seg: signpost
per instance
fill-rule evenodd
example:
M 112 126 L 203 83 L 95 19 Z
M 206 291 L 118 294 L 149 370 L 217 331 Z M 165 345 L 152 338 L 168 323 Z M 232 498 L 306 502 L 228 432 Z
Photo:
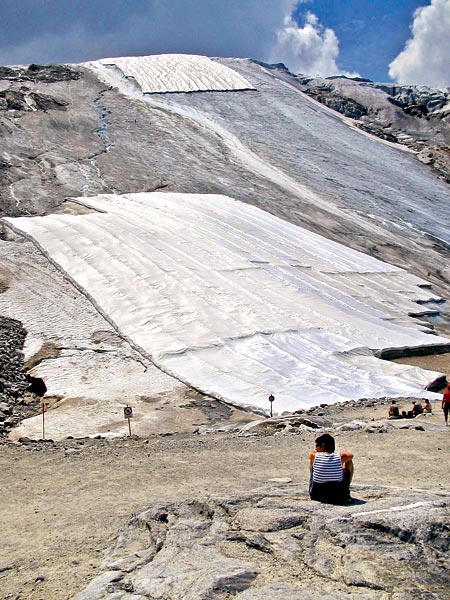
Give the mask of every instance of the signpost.
M 42 439 L 45 440 L 45 413 L 46 409 L 45 402 L 44 398 L 41 398 L 42 419 Z
M 270 403 L 270 416 L 272 419 L 273 415 L 273 403 L 275 399 L 275 398 L 273 394 L 270 394 L 268 398 L 268 399 Z
M 124 418 L 128 420 L 129 434 L 131 438 L 131 422 L 130 420 L 133 416 L 133 410 L 131 406 L 127 405 L 128 406 L 124 407 Z

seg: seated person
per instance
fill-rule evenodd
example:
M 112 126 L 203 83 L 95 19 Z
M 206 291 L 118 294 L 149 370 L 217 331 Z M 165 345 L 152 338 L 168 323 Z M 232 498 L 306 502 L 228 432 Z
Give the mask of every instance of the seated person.
M 400 414 L 398 405 L 397 405 L 395 400 L 392 400 L 392 402 L 389 408 L 388 413 L 388 418 L 392 419 L 396 418 L 400 418 Z
M 423 408 L 423 412 L 427 414 L 431 414 L 432 412 L 432 407 L 430 401 L 431 400 L 426 399 Z
M 413 418 L 417 416 L 418 415 L 423 413 L 423 408 L 420 402 L 418 402 L 414 401 L 412 404 L 412 408 L 408 412 L 404 414 L 405 418 Z
M 415 417 L 423 413 L 423 408 L 421 403 L 419 402 L 413 402 L 412 411 L 413 417 Z
M 339 453 L 335 452 L 335 439 L 329 434 L 323 434 L 316 439 L 316 450 L 309 452 L 310 480 L 309 494 L 312 500 L 316 500 L 320 502 L 334 504 L 343 504 L 351 502 L 350 491 L 350 485 L 353 475 L 353 454 L 346 452 Z

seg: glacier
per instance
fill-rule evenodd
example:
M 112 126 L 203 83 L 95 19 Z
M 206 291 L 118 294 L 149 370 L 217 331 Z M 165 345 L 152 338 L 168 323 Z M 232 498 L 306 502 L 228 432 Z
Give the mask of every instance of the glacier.
M 0 243 L 0 259 L 10 280 L 0 299 L 1 314 L 20 320 L 28 331 L 23 354 L 29 369 L 47 382 L 51 437 L 126 434 L 121 409 L 127 402 L 135 407 L 134 424 L 139 435 L 192 429 L 206 417 L 181 410 L 197 389 L 236 406 L 267 414 L 269 393 L 276 394 L 275 412 L 364 397 L 425 396 L 425 385 L 442 374 L 388 362 L 380 357 L 449 350 L 449 341 L 434 335 L 425 315 L 445 331 L 446 310 L 441 301 L 448 296 L 449 186 L 437 178 L 406 149 L 355 128 L 354 123 L 302 93 L 298 79 L 282 68 L 244 59 L 162 55 L 150 57 L 117 57 L 74 66 L 71 70 L 48 67 L 40 74 L 19 69 L 14 78 L 28 77 L 29 92 L 17 80 L 1 82 L 14 88 L 25 105 L 11 117 L 16 129 L 2 140 L 8 176 L 0 181 L 5 216 L 27 215 L 26 219 L 7 221 L 16 232 Z M 30 109 L 27 104 L 43 87 L 55 100 L 52 111 Z M 40 417 L 25 420 L 11 435 L 40 436 Z M 250 419 L 249 411 L 233 410 L 236 419 Z
M 108 194 L 76 200 L 93 211 L 82 215 L 53 214 L 41 217 L 7 218 L 9 225 L 33 239 L 40 249 L 63 271 L 131 345 L 167 373 L 202 392 L 232 404 L 265 411 L 270 393 L 276 396 L 275 413 L 365 397 L 436 396 L 423 388 L 441 374 L 380 360 L 379 356 L 385 351 L 401 351 L 408 348 L 437 349 L 450 346 L 448 339 L 426 333 L 422 324 L 407 316 L 421 311 L 417 301 L 434 299 L 423 281 L 405 271 L 289 223 L 258 208 L 222 195 L 157 192 L 119 195 Z

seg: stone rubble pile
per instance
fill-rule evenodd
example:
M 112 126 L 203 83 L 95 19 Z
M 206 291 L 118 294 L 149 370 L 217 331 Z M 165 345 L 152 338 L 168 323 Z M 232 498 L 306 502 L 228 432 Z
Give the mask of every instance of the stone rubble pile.
M 3 435 L 20 421 L 20 417 L 17 413 L 17 407 L 22 401 L 29 384 L 28 383 L 24 369 L 24 357 L 22 351 L 25 339 L 26 332 L 19 321 L 3 317 L 0 317 L 0 436 Z
M 365 421 L 360 419 L 351 419 L 338 417 L 313 416 L 309 418 L 292 416 L 276 417 L 264 420 L 253 421 L 234 429 L 239 437 L 247 437 L 281 435 L 299 435 L 305 432 L 311 432 L 319 436 L 324 431 L 344 432 L 351 431 L 361 431 L 365 433 L 386 433 L 400 429 L 412 429 L 420 431 L 430 430 L 441 431 L 445 426 L 431 422 L 427 422 L 428 415 L 420 415 L 413 419 L 397 420 L 383 419 Z
M 5 80 L 21 82 L 28 81 L 38 83 L 51 83 L 65 81 L 78 80 L 80 77 L 80 72 L 66 65 L 47 65 L 31 64 L 28 66 L 16 67 L 0 66 L 0 78 Z

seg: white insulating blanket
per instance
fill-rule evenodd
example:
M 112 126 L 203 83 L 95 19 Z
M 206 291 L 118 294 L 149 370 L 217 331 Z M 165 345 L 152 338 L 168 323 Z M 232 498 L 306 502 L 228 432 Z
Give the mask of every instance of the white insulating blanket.
M 143 93 L 156 93 L 214 91 L 236 91 L 254 89 L 247 80 L 234 70 L 211 59 L 204 56 L 179 54 L 162 54 L 146 56 L 109 58 L 85 64 L 89 66 L 99 63 L 106 66 L 113 66 L 120 70 L 126 78 L 132 78 L 137 82 Z
M 351 399 L 393 396 L 436 397 L 423 387 L 440 374 L 378 360 L 371 351 L 449 344 L 449 340 L 424 333 L 418 323 L 406 315 L 418 308 L 414 301 L 433 297 L 420 286 L 424 282 L 402 270 L 286 222 L 262 210 L 221 195 L 154 193 L 103 195 L 82 200 L 97 211 L 78 216 L 57 214 L 40 217 L 7 219 L 14 228 L 31 236 L 51 259 L 81 288 L 121 333 L 165 371 L 200 390 L 232 403 L 268 409 L 268 394 L 275 394 L 274 412 Z

